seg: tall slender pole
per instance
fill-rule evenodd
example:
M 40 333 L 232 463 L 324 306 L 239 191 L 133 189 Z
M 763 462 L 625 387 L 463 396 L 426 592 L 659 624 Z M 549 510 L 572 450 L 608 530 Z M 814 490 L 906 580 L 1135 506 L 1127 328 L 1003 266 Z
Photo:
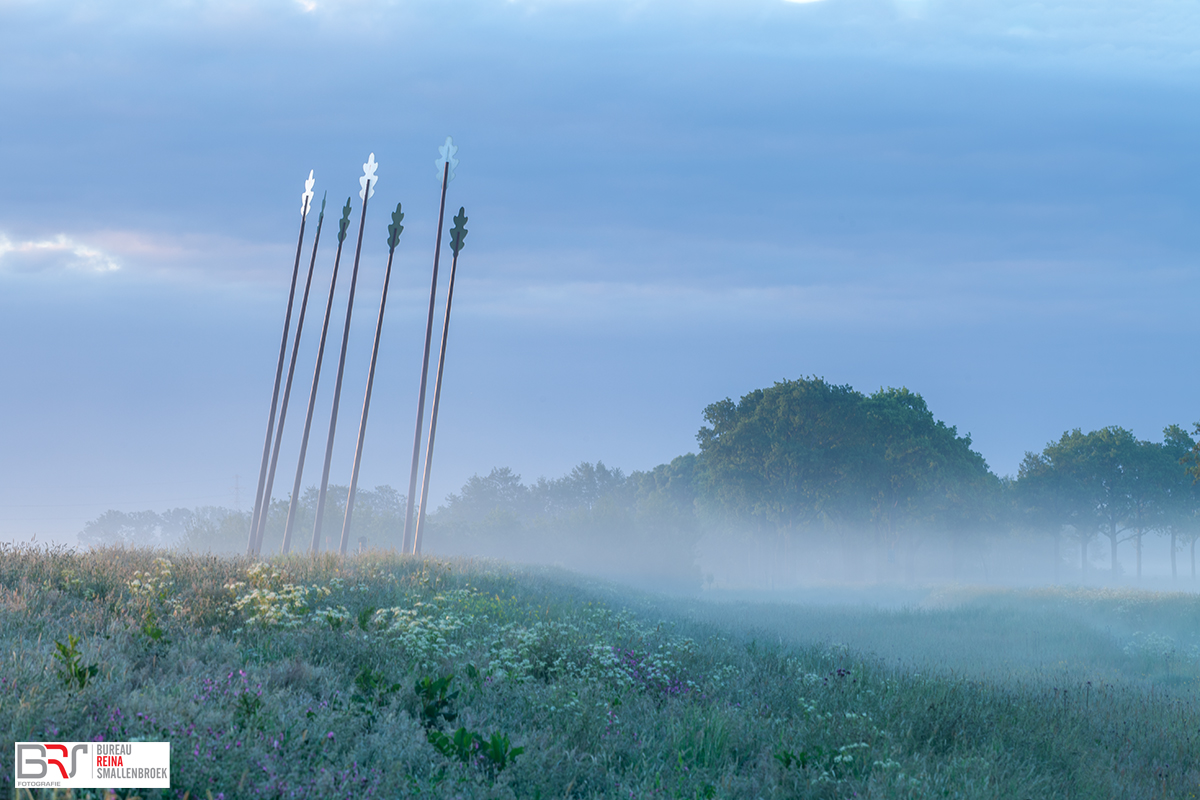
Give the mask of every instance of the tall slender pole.
M 435 309 L 435 302 L 447 185 L 453 177 L 453 169 L 459 162 L 454 156 L 458 148 L 453 145 L 451 137 L 447 137 L 446 143 L 438 149 L 442 157 L 434 162 L 436 166 L 441 168 L 441 193 L 430 294 L 424 352 L 422 366 L 412 458 L 408 491 L 403 546 L 403 553 L 416 552 L 413 531 L 414 506 L 420 462 L 420 443 L 423 421 L 428 369 Z
M 452 269 L 449 281 L 444 321 L 430 422 L 429 433 L 425 457 L 424 471 L 414 544 L 414 555 L 419 555 L 421 551 L 422 534 L 427 516 L 426 510 L 441 389 L 445 363 L 447 343 L 457 259 L 467 233 L 465 209 L 460 207 L 460 214 L 454 218 L 456 224 L 451 233 L 451 244 L 453 251 Z
M 394 252 L 403 228 L 401 224 L 404 216 L 399 202 L 392 216 L 393 224 L 388 227 L 389 235 L 388 242 L 389 252 L 379 310 L 357 442 L 350 486 L 348 493 L 340 544 L 340 555 L 345 556 L 347 551 L 354 505 L 374 377 L 382 330 L 383 322 Z
M 281 552 L 286 555 L 289 551 L 300 499 L 300 489 L 321 371 L 324 351 L 332 312 L 342 249 L 350 220 L 351 199 L 347 198 L 339 224 L 338 242 L 318 350 L 302 438 L 298 463 L 291 496 Z
M 326 204 L 326 198 L 324 194 L 305 283 L 294 336 L 289 366 L 275 434 L 273 450 L 263 496 L 266 498 L 264 507 L 269 511 L 275 477 L 298 355 L 310 292 Z M 269 513 L 260 513 L 255 539 L 254 555 L 260 554 Z
M 327 496 L 328 484 L 345 363 L 352 316 L 352 312 L 368 201 L 374 192 L 374 184 L 378 182 L 374 173 L 378 166 L 371 152 L 368 162 L 364 164 L 364 176 L 360 178 L 362 206 L 359 230 L 347 302 L 347 308 L 341 350 L 335 384 L 330 423 L 327 441 L 321 485 L 319 490 L 311 549 L 313 555 L 319 552 L 321 531 L 325 504 Z
M 302 195 L 302 217 L 289 293 L 273 391 L 259 477 L 255 504 L 248 537 L 247 555 L 255 556 L 256 532 L 260 515 L 264 514 L 263 496 L 273 435 L 288 336 L 300 261 L 307 214 L 313 197 L 312 187 L 315 183 L 312 169 L 305 183 L 305 191 Z

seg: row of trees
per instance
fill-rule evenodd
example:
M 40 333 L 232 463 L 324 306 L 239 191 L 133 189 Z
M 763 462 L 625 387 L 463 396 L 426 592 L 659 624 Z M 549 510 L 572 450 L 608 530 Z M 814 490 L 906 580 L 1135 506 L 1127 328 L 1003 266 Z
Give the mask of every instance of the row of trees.
M 649 471 L 629 474 L 584 462 L 562 478 L 526 485 L 507 467 L 473 478 L 431 517 L 431 541 L 458 552 L 541 559 L 618 571 L 639 564 L 662 572 L 673 561 L 691 567 L 703 534 L 748 533 L 750 545 L 763 549 L 769 569 L 777 571 L 833 545 L 851 553 L 876 553 L 876 579 L 902 574 L 913 580 L 921 552 L 968 552 L 1002 540 L 1027 553 L 1038 538 L 1052 544 L 1054 580 L 1063 564 L 1062 541 L 1079 547 L 1080 575 L 1086 580 L 1095 539 L 1108 540 L 1112 578 L 1119 576 L 1118 544 L 1133 543 L 1137 578 L 1142 577 L 1144 538 L 1154 533 L 1169 536 L 1173 575 L 1178 574 L 1176 554 L 1190 546 L 1195 578 L 1195 545 L 1200 533 L 1200 486 L 1196 482 L 1198 443 L 1177 424 L 1166 428 L 1163 442 L 1140 441 L 1126 429 L 1114 427 L 1088 433 L 1070 431 L 1038 453 L 1027 454 L 1016 479 L 996 477 L 965 435 L 936 419 L 921 396 L 906 389 L 882 389 L 869 395 L 816 378 L 782 382 L 705 408 L 698 455 L 683 456 Z M 700 578 L 694 570 L 675 569 L 676 577 Z
M 950 543 L 953 552 L 989 541 L 1039 538 L 1053 542 L 1055 579 L 1062 561 L 1061 542 L 1079 546 L 1081 574 L 1087 578 L 1090 547 L 1099 539 L 1109 542 L 1112 577 L 1118 576 L 1118 545 L 1132 541 L 1140 579 L 1144 538 L 1155 533 L 1169 536 L 1173 576 L 1179 550 L 1190 546 L 1195 577 L 1195 546 L 1200 533 L 1200 446 L 1182 427 L 1168 426 L 1162 442 L 1142 441 L 1118 426 L 1091 432 L 1070 431 L 1038 453 L 1027 453 L 1016 479 L 996 477 L 966 435 L 936 419 L 921 396 L 906 389 L 882 389 L 869 395 L 816 378 L 787 381 L 706 407 L 698 437 L 699 453 L 681 456 L 650 471 L 629 473 L 584 461 L 564 477 L 526 484 L 507 467 L 473 477 L 429 517 L 429 548 L 434 551 L 554 562 L 578 568 L 682 585 L 698 585 L 697 548 L 706 532 L 729 541 L 728 531 L 740 531 L 776 565 L 792 563 L 834 542 L 847 554 L 868 549 L 902 565 L 912 580 L 918 555 L 927 542 Z M 238 550 L 247 522 L 223 509 L 174 510 L 161 514 L 107 512 L 81 533 L 84 543 L 179 544 L 198 549 L 228 540 Z M 398 544 L 405 498 L 388 486 L 359 494 L 353 535 L 375 548 Z M 287 501 L 271 505 L 264 551 L 281 535 Z M 301 506 L 311 528 L 315 490 L 308 489 Z M 341 510 L 333 503 L 327 527 L 340 520 Z
M 110 510 L 85 525 L 77 538 L 86 546 L 109 544 L 145 547 L 172 547 L 191 550 L 234 553 L 244 552 L 246 535 L 250 522 L 249 512 L 213 506 L 192 509 L 178 508 L 159 513 L 152 511 L 125 512 Z M 395 530 L 403 530 L 406 497 L 385 484 L 372 490 L 359 490 L 356 497 L 352 536 L 374 547 L 391 547 Z M 274 500 L 270 505 L 264 537 L 263 552 L 278 551 L 281 546 L 290 498 Z M 330 484 L 322 529 L 340 533 L 348 487 Z M 315 486 L 310 486 L 303 493 L 298 509 L 298 530 L 313 530 L 318 494 Z
M 1195 546 L 1200 533 L 1200 485 L 1197 481 L 1197 442 L 1177 424 L 1166 427 L 1163 442 L 1139 441 L 1130 431 L 1114 426 L 1084 434 L 1079 428 L 1063 434 L 1059 441 L 1051 443 L 1040 453 L 1027 453 L 1021 465 L 1014 492 L 1017 505 L 1026 516 L 1026 524 L 1058 535 L 1067 534 L 1079 544 L 1082 572 L 1088 572 L 1088 546 L 1099 537 L 1108 540 L 1112 573 L 1116 578 L 1118 544 L 1132 541 L 1136 551 L 1136 577 L 1141 578 L 1143 540 L 1150 532 L 1169 535 L 1172 575 L 1177 575 L 1177 552 L 1185 541 L 1190 549 L 1192 574 L 1195 578 Z
M 1170 537 L 1172 576 L 1177 574 L 1176 556 L 1182 544 L 1190 545 L 1195 578 L 1195 543 L 1200 534 L 1200 446 L 1181 426 L 1165 428 L 1163 442 L 1140 441 L 1129 431 L 1116 426 L 1089 433 L 1070 431 L 1038 453 L 1027 453 L 1015 480 L 994 476 L 967 437 L 934 418 L 921 397 L 905 389 L 883 389 L 869 396 L 819 379 L 785 381 L 747 395 L 736 404 L 727 399 L 707 407 L 698 437 L 704 478 L 699 493 L 714 516 L 742 520 L 789 538 L 798 531 L 873 538 L 877 548 L 905 554 L 910 577 L 917 548 L 932 536 L 954 543 L 996 536 L 1045 535 L 1053 539 L 1055 576 L 1061 561 L 1060 543 L 1065 536 L 1079 545 L 1082 576 L 1088 575 L 1089 545 L 1098 538 L 1108 539 L 1113 579 L 1119 571 L 1118 544 L 1132 541 L 1136 554 L 1136 575 L 1142 577 L 1142 540 L 1152 532 Z
M 542 478 L 527 487 L 510 468 L 495 468 L 486 476 L 474 476 L 428 519 L 430 549 L 451 554 L 469 554 L 555 564 L 595 574 L 618 576 L 649 586 L 683 589 L 699 587 L 700 571 L 696 561 L 696 546 L 702 534 L 702 518 L 697 512 L 696 480 L 697 456 L 688 453 L 649 471 L 627 474 L 599 463 L 581 462 L 566 475 L 553 481 Z

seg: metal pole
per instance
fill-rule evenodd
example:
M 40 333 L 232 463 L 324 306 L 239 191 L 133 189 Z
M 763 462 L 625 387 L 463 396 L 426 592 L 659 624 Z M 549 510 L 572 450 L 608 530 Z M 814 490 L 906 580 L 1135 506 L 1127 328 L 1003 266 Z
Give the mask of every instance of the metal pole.
M 269 511 L 275 477 L 296 365 L 313 275 L 323 222 L 326 200 L 324 195 L 314 241 L 295 332 L 289 366 L 276 430 L 273 450 L 264 491 L 265 507 Z M 260 555 L 269 513 L 262 513 L 259 517 L 254 552 Z
M 447 137 L 446 143 L 439 150 L 444 158 L 434 163 L 442 163 L 441 194 L 431 285 L 425 344 L 422 366 L 409 486 L 408 490 L 403 547 L 403 553 L 416 552 L 412 526 L 417 483 L 417 475 L 420 464 L 420 441 L 422 430 L 429 358 L 435 310 L 435 301 L 447 185 L 452 176 L 450 169 L 458 163 L 453 157 L 457 150 L 453 145 L 451 138 Z
M 311 551 L 314 555 L 319 552 L 322 521 L 328 488 L 328 484 L 344 370 L 352 315 L 352 311 L 365 224 L 365 217 L 369 198 L 373 193 L 376 177 L 374 173 L 377 166 L 372 153 L 364 167 L 365 176 L 359 179 L 363 188 L 360 193 L 363 203 L 360 219 L 360 225 L 347 303 L 347 309 L 337 375 L 335 381 L 334 394 L 321 483 L 318 496 Z
M 302 477 L 313 416 L 327 335 L 331 317 L 342 249 L 349 223 L 352 199 L 348 198 L 339 222 L 338 243 L 316 361 L 313 379 L 308 404 L 297 469 L 292 492 L 281 552 L 286 555 L 289 551 L 292 535 L 298 510 Z
M 264 513 L 263 506 L 263 496 L 274 429 L 275 419 L 292 310 L 300 260 L 306 220 L 313 194 L 311 190 L 314 183 L 313 170 L 305 183 L 305 191 L 302 195 L 302 217 L 289 293 L 273 391 L 257 489 L 255 505 L 248 537 L 247 555 L 255 556 L 256 532 L 260 515 Z
M 370 402 L 383 322 L 394 252 L 403 228 L 401 222 L 404 216 L 398 203 L 396 210 L 392 215 L 393 224 L 389 226 L 389 252 L 370 364 L 353 466 L 351 481 L 348 493 L 340 544 L 340 555 L 345 556 L 348 548 L 350 531 Z
M 428 439 L 426 451 L 420 503 L 418 513 L 413 555 L 419 555 L 425 521 L 433 452 L 447 343 L 457 259 L 467 233 L 465 208 L 460 208 L 460 214 L 454 218 L 456 225 L 451 234 L 451 245 L 453 249 L 452 266 L 448 289 L 443 330 L 440 348 Z

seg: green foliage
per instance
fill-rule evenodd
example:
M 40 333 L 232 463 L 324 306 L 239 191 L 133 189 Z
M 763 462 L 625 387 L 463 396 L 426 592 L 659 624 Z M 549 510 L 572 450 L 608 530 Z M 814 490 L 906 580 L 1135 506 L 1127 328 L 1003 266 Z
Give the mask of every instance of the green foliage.
M 816 378 L 781 382 L 746 395 L 735 405 L 729 398 L 706 407 L 704 417 L 709 424 L 696 434 L 706 470 L 705 492 L 709 503 L 729 516 L 785 530 L 822 523 L 872 525 L 893 535 L 910 526 L 978 524 L 988 519 L 989 497 L 999 486 L 980 455 L 971 449 L 970 437 L 959 437 L 955 428 L 935 419 L 920 396 L 905 389 L 885 389 L 867 397 L 847 386 L 836 386 Z
M 477 735 L 470 732 L 464 728 L 460 728 L 450 735 L 436 729 L 427 731 L 427 738 L 430 744 L 440 753 L 448 758 L 455 759 L 467 764 L 475 753 L 477 746 Z
M 414 689 L 420 701 L 420 719 L 425 728 L 431 730 L 436 729 L 443 722 L 453 722 L 457 717 L 457 713 L 452 710 L 452 703 L 459 694 L 458 689 L 450 693 L 449 689 L 454 676 L 450 674 L 438 679 L 425 676 L 416 682 Z
M 370 622 L 377 610 L 374 606 L 369 606 L 359 610 L 357 617 L 357 622 L 359 629 L 365 632 L 368 631 Z
M 82 654 L 78 647 L 79 637 L 70 634 L 66 644 L 56 640 L 53 658 L 59 662 L 57 669 L 59 677 L 65 686 L 69 689 L 85 689 L 91 679 L 97 675 L 99 668 L 97 664 L 84 664 Z
M 245 728 L 251 725 L 263 707 L 264 703 L 262 698 L 245 690 L 236 696 L 234 707 L 234 724 L 240 728 Z
M 773 756 L 785 770 L 795 766 L 801 769 L 807 769 L 811 764 L 824 764 L 825 756 L 824 750 L 818 746 L 813 746 L 812 753 L 801 748 L 799 754 L 787 749 L 780 749 Z
M 377 710 L 387 707 L 392 697 L 400 689 L 401 683 L 388 681 L 384 673 L 364 666 L 356 676 L 354 682 L 354 690 L 350 696 L 351 702 L 357 705 L 361 712 L 369 716 L 373 716 Z
M 480 755 L 486 760 L 488 767 L 498 772 L 502 770 L 512 762 L 516 757 L 524 752 L 524 747 L 511 747 L 509 736 L 495 733 L 487 739 L 475 733 Z
M 157 617 L 152 610 L 148 610 L 145 618 L 140 628 L 141 631 L 151 645 L 166 645 L 170 643 L 170 640 L 166 638 L 166 632 L 158 623 Z
M 438 730 L 427 730 L 427 738 L 431 745 L 441 754 L 464 764 L 475 764 L 482 767 L 492 775 L 506 769 L 518 755 L 524 752 L 524 747 L 512 747 L 507 735 L 495 733 L 489 738 L 460 727 L 450 735 Z
M 1180 463 L 1186 467 L 1188 472 L 1193 477 L 1193 483 L 1200 483 L 1200 421 L 1194 424 L 1193 436 L 1197 437 L 1197 441 L 1192 441 L 1190 448 L 1180 455 Z M 1191 438 L 1176 426 L 1172 426 L 1168 430 L 1178 431 L 1177 440 L 1190 440 Z

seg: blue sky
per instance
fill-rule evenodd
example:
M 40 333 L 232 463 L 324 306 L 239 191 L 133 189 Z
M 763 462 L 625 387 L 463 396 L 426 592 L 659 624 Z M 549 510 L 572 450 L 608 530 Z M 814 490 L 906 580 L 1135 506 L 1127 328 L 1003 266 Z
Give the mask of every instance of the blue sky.
M 938 417 L 969 433 L 996 473 L 1014 474 L 1021 457 L 1071 428 L 1119 424 L 1156 440 L 1165 424 L 1200 421 L 1200 382 L 1192 357 L 1199 283 L 1200 8 L 1186 2 L 953 2 L 949 0 L 428 2 L 0 2 L 0 520 L 2 538 L 68 539 L 101 511 L 210 505 L 251 505 L 294 247 L 300 191 L 310 168 L 333 208 L 357 191 L 362 161 L 375 152 L 381 178 L 369 215 L 332 479 L 347 483 L 386 251 L 387 211 L 403 201 L 407 225 L 397 256 L 363 469 L 363 485 L 406 486 L 437 204 L 436 146 L 453 134 L 461 161 L 448 203 L 468 208 L 470 235 L 460 265 L 432 496 L 440 499 L 474 473 L 508 465 L 528 479 L 558 476 L 583 459 L 642 470 L 693 449 L 704 405 L 785 379 L 814 374 L 867 391 L 901 384 L 923 394 Z M 322 247 L 295 393 L 305 396 L 333 248 Z M 294 463 L 301 409 L 293 406 L 282 463 Z M 329 373 L 315 426 L 328 424 Z M 320 447 L 313 446 L 306 475 L 319 474 Z

